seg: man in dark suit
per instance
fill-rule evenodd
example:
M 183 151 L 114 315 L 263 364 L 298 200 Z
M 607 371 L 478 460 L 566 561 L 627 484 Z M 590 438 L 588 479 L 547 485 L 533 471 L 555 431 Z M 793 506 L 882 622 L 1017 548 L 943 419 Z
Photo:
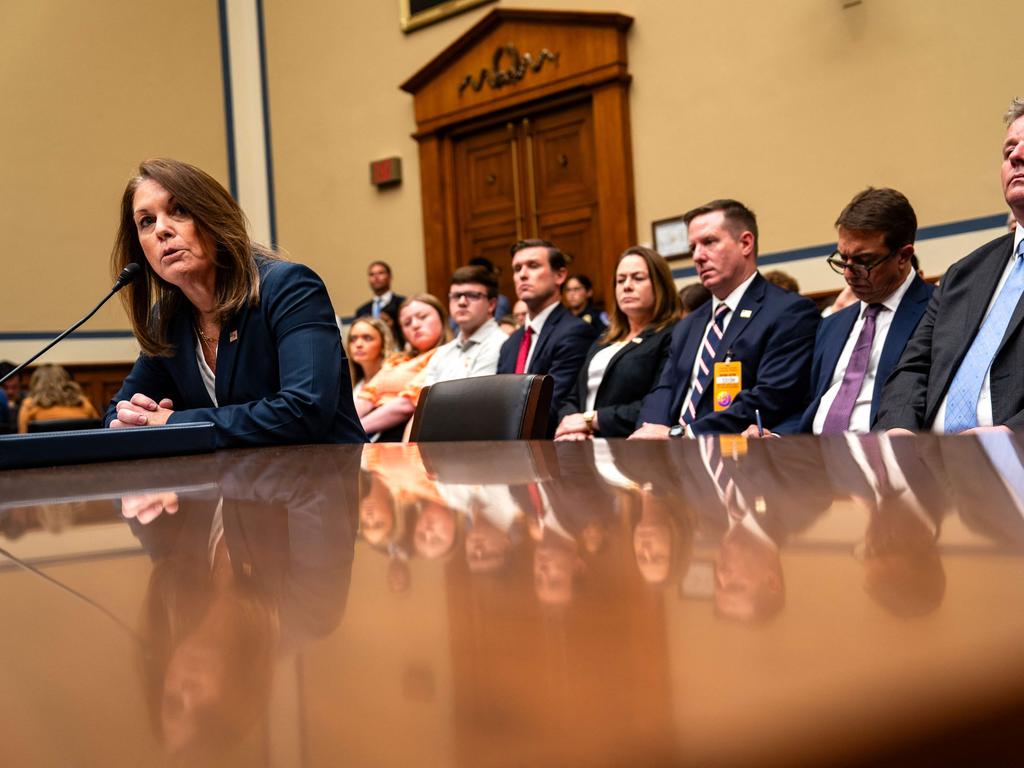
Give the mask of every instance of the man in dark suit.
M 557 424 L 557 414 L 567 393 L 571 390 L 588 349 L 595 338 L 595 332 L 592 326 L 573 316 L 560 302 L 561 287 L 568 275 L 566 256 L 552 243 L 546 240 L 532 239 L 517 242 L 511 249 L 516 295 L 528 306 L 527 322 L 509 337 L 500 350 L 497 373 L 548 374 L 555 380 L 548 429 L 552 437 Z
M 811 372 L 811 402 L 800 419 L 780 426 L 778 431 L 829 434 L 847 432 L 868 433 L 877 411 L 883 387 L 921 318 L 934 289 L 920 278 L 913 266 L 917 217 L 907 198 L 896 190 L 868 188 L 855 196 L 837 218 L 838 248 L 827 261 L 832 269 L 842 275 L 859 301 L 824 319 L 817 330 Z M 747 436 L 757 436 L 757 429 L 748 429 Z
M 707 433 L 738 433 L 756 420 L 755 410 L 759 410 L 765 426 L 772 427 L 801 412 L 806 405 L 813 340 L 819 317 L 811 301 L 768 284 L 757 271 L 757 225 L 754 213 L 736 200 L 716 200 L 685 214 L 694 262 L 703 285 L 712 293 L 712 299 L 678 323 L 673 333 L 669 359 L 655 388 L 645 397 L 639 416 L 640 426 L 630 439 L 660 439 Z
M 1020 373 L 1024 366 L 1024 302 L 1020 301 L 1024 288 L 1024 228 L 1019 223 L 1014 232 L 992 240 L 949 268 L 883 392 L 875 428 L 911 431 L 960 432 L 990 427 L 1006 431 L 1024 428 L 1024 381 Z M 1003 148 L 1002 179 L 1005 199 L 1019 222 L 1024 216 L 1024 99 L 1015 99 L 1006 117 L 1008 128 Z
M 395 293 L 391 290 L 392 271 L 389 265 L 385 262 L 378 260 L 370 263 L 368 267 L 368 278 L 369 286 L 374 295 L 373 299 L 361 305 L 356 309 L 354 317 L 367 316 L 378 318 L 384 316 L 385 320 L 391 328 L 399 348 L 405 344 L 398 318 L 400 306 L 406 298 Z

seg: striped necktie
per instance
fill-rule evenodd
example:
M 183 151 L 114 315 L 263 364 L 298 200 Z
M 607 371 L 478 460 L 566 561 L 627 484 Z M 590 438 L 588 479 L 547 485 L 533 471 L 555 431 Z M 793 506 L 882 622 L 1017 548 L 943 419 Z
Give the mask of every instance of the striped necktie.
M 712 372 L 718 348 L 724 333 L 724 320 L 730 310 L 729 306 L 723 302 L 716 310 L 712 324 L 702 345 L 701 352 L 697 363 L 699 371 L 690 396 L 682 410 L 679 421 L 684 426 L 691 424 L 696 418 L 696 410 L 699 403 L 712 378 Z
M 988 373 L 1016 307 L 1024 290 L 1024 239 L 1017 248 L 1014 265 L 1002 289 L 958 369 L 948 391 L 944 425 L 945 432 L 954 433 L 978 426 L 977 419 L 977 405 L 985 378 Z

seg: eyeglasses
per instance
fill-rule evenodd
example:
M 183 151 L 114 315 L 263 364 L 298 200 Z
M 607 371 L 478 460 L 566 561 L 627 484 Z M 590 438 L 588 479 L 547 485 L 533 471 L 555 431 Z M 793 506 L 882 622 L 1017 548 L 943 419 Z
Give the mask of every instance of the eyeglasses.
M 457 303 L 464 299 L 468 302 L 472 302 L 479 301 L 487 297 L 487 293 L 476 291 L 463 291 L 461 292 L 452 292 L 448 294 L 448 297 L 451 302 Z
M 845 260 L 842 254 L 837 250 L 830 256 L 826 260 L 832 270 L 838 274 L 843 275 L 845 270 L 850 270 L 855 277 L 862 278 L 867 278 L 874 269 L 897 254 L 897 250 L 892 250 L 886 255 L 869 264 L 864 264 Z

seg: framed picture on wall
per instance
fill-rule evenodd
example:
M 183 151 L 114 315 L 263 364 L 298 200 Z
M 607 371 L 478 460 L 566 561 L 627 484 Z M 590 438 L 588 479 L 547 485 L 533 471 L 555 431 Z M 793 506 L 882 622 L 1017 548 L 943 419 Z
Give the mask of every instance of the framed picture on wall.
M 654 249 L 667 259 L 682 257 L 689 255 L 690 251 L 687 226 L 682 216 L 677 216 L 669 218 L 658 220 L 652 222 L 652 240 Z
M 400 25 L 402 30 L 407 33 L 475 7 L 496 0 L 399 0 L 400 12 Z

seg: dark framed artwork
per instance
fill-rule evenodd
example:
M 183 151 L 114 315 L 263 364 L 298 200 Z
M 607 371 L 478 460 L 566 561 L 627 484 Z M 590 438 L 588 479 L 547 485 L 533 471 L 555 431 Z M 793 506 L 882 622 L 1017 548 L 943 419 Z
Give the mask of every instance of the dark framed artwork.
M 399 0 L 400 12 L 400 25 L 402 30 L 407 33 L 486 3 L 495 2 L 495 0 Z
M 690 254 L 687 225 L 681 215 L 652 222 L 652 238 L 653 248 L 667 259 L 683 257 Z

